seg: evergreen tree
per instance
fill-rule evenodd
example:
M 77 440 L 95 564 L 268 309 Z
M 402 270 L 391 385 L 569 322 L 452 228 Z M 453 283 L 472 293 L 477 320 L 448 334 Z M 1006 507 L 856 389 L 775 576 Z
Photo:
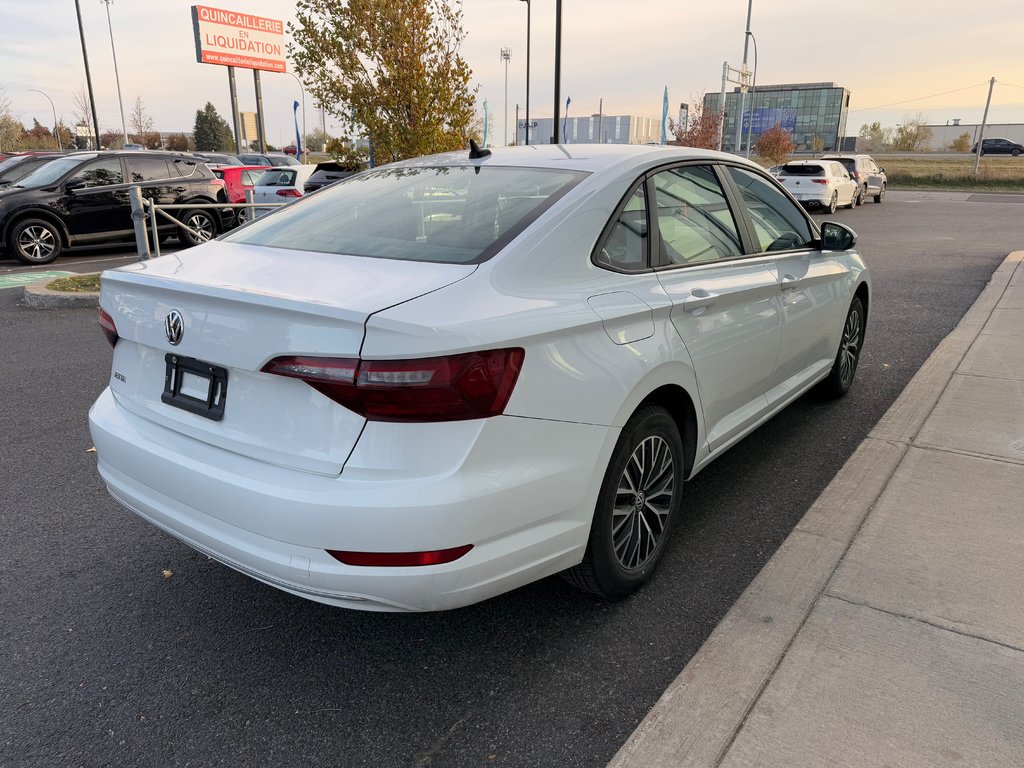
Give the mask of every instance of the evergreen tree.
M 221 117 L 212 103 L 208 101 L 202 110 L 197 110 L 193 135 L 196 151 L 219 151 L 234 152 L 234 142 L 232 129 L 225 120 Z

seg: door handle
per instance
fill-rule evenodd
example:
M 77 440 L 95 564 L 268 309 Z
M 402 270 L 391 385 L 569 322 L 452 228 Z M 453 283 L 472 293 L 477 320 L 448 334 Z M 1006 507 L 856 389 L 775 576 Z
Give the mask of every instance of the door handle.
M 781 282 L 781 290 L 786 291 L 793 290 L 799 287 L 801 282 L 801 280 L 790 274 L 783 275 Z
M 702 289 L 696 288 L 691 291 L 691 295 L 682 301 L 681 306 L 684 311 L 689 313 L 700 314 L 708 307 L 712 306 L 719 298 L 719 294 Z

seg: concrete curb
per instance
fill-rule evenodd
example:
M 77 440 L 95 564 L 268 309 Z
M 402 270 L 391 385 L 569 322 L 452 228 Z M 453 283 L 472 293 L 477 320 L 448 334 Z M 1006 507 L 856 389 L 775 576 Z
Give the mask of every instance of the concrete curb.
M 50 277 L 42 279 L 24 286 L 24 300 L 28 306 L 45 309 L 70 308 L 97 308 L 99 304 L 99 292 L 92 292 L 74 293 L 54 291 L 47 288 L 48 284 L 57 278 Z M 86 274 L 99 274 L 97 273 L 82 273 Z
M 965 355 L 981 332 L 1024 257 L 1024 251 L 1016 251 L 1004 260 L 972 307 L 937 348 L 773 556 L 609 764 L 609 768 L 658 768 L 719 765 L 865 521 Z

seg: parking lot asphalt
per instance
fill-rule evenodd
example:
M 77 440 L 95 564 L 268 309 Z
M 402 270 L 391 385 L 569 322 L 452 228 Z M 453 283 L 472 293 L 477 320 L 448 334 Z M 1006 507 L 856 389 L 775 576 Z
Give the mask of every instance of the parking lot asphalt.
M 0 681 L 0 766 L 340 765 L 351 766 L 604 766 L 939 342 L 953 328 L 1006 254 L 1024 242 L 1024 211 L 1014 202 L 969 201 L 966 194 L 890 193 L 885 202 L 833 215 L 856 229 L 875 282 L 866 345 L 854 390 L 837 404 L 806 396 L 729 452 L 687 486 L 686 515 L 654 580 L 636 596 L 618 603 L 595 601 L 552 578 L 465 610 L 429 615 L 363 614 L 328 608 L 281 593 L 224 568 L 132 517 L 108 498 L 96 474 L 85 413 L 109 376 L 109 350 L 89 310 L 37 311 L 18 306 L 18 289 L 0 290 L 0 402 L 4 403 L 6 458 L 0 467 L 0 639 L 8 655 Z

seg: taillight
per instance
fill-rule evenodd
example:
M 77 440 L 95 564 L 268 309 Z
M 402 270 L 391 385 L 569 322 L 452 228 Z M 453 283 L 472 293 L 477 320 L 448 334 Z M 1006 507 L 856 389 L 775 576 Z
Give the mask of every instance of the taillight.
M 283 197 L 301 197 L 302 193 L 295 188 L 287 188 L 285 189 L 277 190 L 276 195 Z
M 813 181 L 811 182 L 818 184 L 826 185 L 830 182 L 826 179 L 821 179 L 815 178 L 810 180 Z
M 111 316 L 106 311 L 101 308 L 98 315 L 98 323 L 108 342 L 114 347 L 119 338 L 118 332 Z
M 262 367 L 263 372 L 299 379 L 339 404 L 373 421 L 416 422 L 453 421 L 491 417 L 502 414 L 517 380 L 525 354 L 522 348 L 508 348 L 429 358 L 402 360 L 362 360 L 355 358 L 329 358 L 298 356 L 277 357 Z
M 472 545 L 464 545 L 450 549 L 416 552 L 365 552 L 326 550 L 332 557 L 346 565 L 362 566 L 393 567 L 424 566 L 449 563 L 462 557 L 472 549 Z

